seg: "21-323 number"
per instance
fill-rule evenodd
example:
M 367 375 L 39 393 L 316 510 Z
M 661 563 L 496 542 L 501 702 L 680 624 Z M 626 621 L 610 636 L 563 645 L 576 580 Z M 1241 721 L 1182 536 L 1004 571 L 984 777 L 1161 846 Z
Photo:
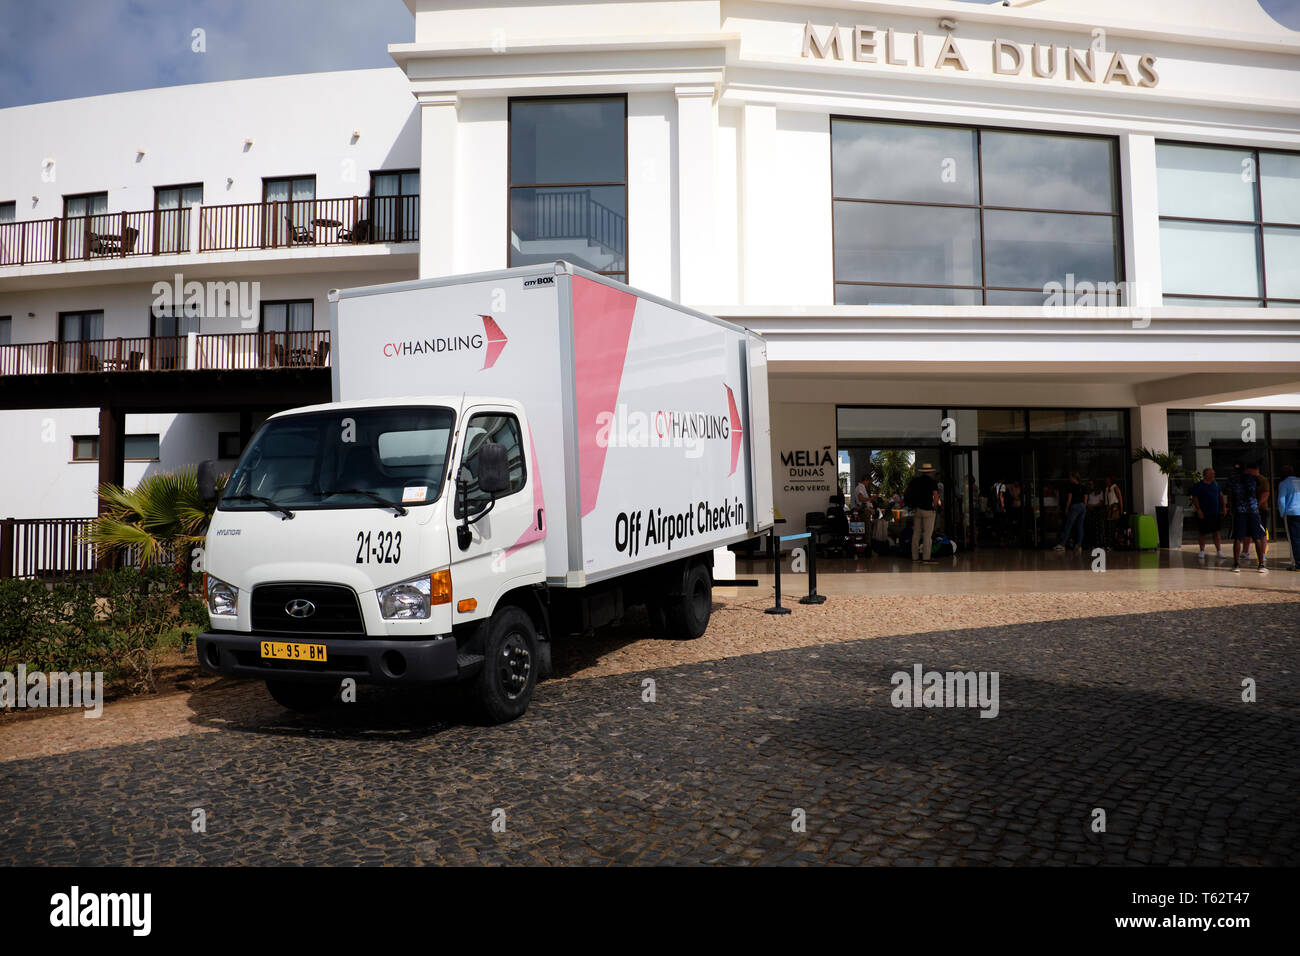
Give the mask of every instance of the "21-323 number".
M 357 539 L 358 546 L 356 558 L 356 564 L 396 564 L 400 562 L 402 532 L 381 531 L 379 532 L 358 532 Z

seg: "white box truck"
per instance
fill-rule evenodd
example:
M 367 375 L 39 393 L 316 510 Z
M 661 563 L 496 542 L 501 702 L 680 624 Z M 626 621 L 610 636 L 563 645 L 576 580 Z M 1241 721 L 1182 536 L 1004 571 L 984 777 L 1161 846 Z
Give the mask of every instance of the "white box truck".
M 198 659 L 212 673 L 265 680 L 277 702 L 306 711 L 330 702 L 342 680 L 423 686 L 468 680 L 487 720 L 502 722 L 524 713 L 537 680 L 549 673 L 551 640 L 618 620 L 628 605 L 645 604 L 654 629 L 674 638 L 699 637 L 710 620 L 713 550 L 762 534 L 773 522 L 765 345 L 752 332 L 561 262 L 460 277 L 331 292 L 332 402 L 274 414 L 256 433 L 220 493 L 205 545 L 205 595 L 212 626 L 197 638 Z M 214 463 L 200 467 L 200 487 L 209 500 L 217 497 Z

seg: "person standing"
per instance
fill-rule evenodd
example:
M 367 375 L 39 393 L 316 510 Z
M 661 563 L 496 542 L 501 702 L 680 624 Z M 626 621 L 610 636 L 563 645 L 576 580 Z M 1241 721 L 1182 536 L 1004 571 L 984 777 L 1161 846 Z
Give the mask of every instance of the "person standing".
M 870 478 L 869 474 L 864 473 L 860 478 L 854 490 L 852 502 L 852 508 L 864 515 L 869 514 L 870 498 Z
M 1284 465 L 1281 470 L 1282 480 L 1279 484 L 1277 496 L 1277 509 L 1279 518 L 1284 522 L 1293 559 L 1291 569 L 1295 571 L 1300 570 L 1300 481 L 1291 465 Z
M 937 481 L 934 477 L 935 468 L 927 463 L 921 465 L 907 487 L 905 501 L 913 510 L 912 558 L 914 562 L 939 563 L 930 557 L 930 544 L 934 529 L 936 514 L 941 502 Z
M 1107 475 L 1105 479 L 1104 496 L 1104 516 L 1103 547 L 1109 551 L 1113 542 L 1115 530 L 1123 513 L 1123 497 L 1118 485 L 1114 481 L 1113 476 Z
M 1077 550 L 1082 544 L 1086 507 L 1084 497 L 1084 490 L 1078 472 L 1069 472 L 1069 480 L 1064 491 L 1065 524 L 1059 541 L 1053 550 L 1064 551 L 1068 542 L 1073 538 L 1074 542 L 1073 548 Z
M 1212 535 L 1218 558 L 1223 558 L 1220 536 L 1221 515 L 1226 511 L 1226 498 L 1222 490 L 1215 480 L 1215 470 L 1211 467 L 1204 470 L 1202 479 L 1192 486 L 1191 495 L 1198 522 L 1198 560 L 1206 560 L 1205 548 L 1207 535 Z
M 1254 540 L 1259 573 L 1266 573 L 1266 536 L 1260 520 L 1260 505 L 1267 500 L 1267 486 L 1263 484 L 1256 464 L 1244 465 L 1242 471 L 1235 471 L 1229 481 L 1229 490 L 1233 511 L 1233 531 L 1234 539 L 1232 572 L 1240 572 L 1240 557 L 1243 550 L 1249 555 L 1250 543 Z

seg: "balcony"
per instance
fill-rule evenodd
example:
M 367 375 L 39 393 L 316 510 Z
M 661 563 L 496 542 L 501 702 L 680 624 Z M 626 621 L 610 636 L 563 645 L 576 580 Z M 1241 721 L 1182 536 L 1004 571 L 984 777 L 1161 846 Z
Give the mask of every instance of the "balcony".
M 0 377 L 92 373 L 306 369 L 329 368 L 330 336 L 328 329 L 307 331 L 200 334 L 172 337 L 123 338 L 66 342 L 43 342 L 0 346 Z
M 184 254 L 405 243 L 418 241 L 419 196 L 386 196 L 198 206 L 168 210 L 127 211 L 84 216 L 0 223 L 0 267 L 71 263 Z

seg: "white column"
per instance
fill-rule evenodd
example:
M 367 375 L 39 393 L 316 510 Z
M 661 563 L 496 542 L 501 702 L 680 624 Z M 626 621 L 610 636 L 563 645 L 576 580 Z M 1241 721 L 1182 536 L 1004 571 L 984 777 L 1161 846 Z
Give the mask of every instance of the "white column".
M 1125 276 L 1129 286 L 1131 305 L 1141 308 L 1161 306 L 1162 289 L 1155 139 L 1150 135 L 1123 134 L 1119 139 L 1121 196 L 1125 257 Z
M 1132 448 L 1146 447 L 1158 452 L 1168 452 L 1167 405 L 1146 405 L 1130 409 L 1131 442 Z M 1154 463 L 1142 461 L 1133 465 L 1134 485 L 1130 507 L 1133 511 L 1154 515 L 1156 506 L 1168 505 L 1167 481 Z
M 455 160 L 457 148 L 458 98 L 456 94 L 422 94 L 416 96 L 421 107 L 420 228 L 419 278 L 432 278 L 455 274 L 456 196 Z
M 770 298 L 769 270 L 780 268 L 779 248 L 782 242 L 791 238 L 776 234 L 777 218 L 773 213 L 775 190 L 778 186 L 772 173 L 772 151 L 774 147 L 776 109 L 770 106 L 746 104 L 742 109 L 741 152 L 741 296 L 744 304 L 769 304 Z
M 714 137 L 715 133 L 714 86 L 676 87 L 678 131 L 677 137 L 679 300 L 686 305 L 699 306 L 721 302 L 721 295 L 717 287 L 714 263 Z

